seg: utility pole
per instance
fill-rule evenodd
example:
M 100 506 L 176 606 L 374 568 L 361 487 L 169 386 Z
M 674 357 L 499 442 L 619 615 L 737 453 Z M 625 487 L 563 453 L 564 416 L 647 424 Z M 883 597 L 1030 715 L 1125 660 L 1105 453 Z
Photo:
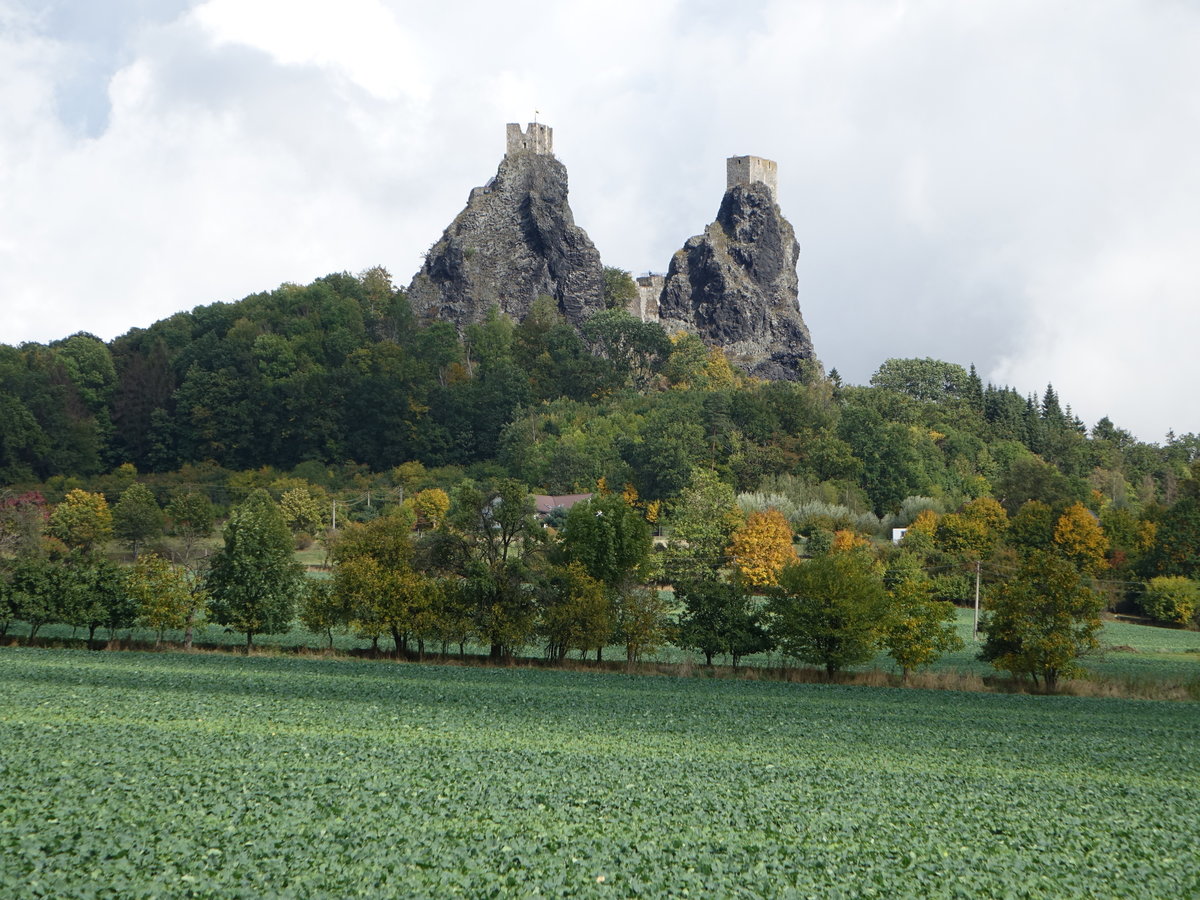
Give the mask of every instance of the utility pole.
M 974 617 L 973 634 L 973 638 L 976 642 L 979 640 L 978 636 L 980 604 L 981 561 L 977 559 L 975 569 Z

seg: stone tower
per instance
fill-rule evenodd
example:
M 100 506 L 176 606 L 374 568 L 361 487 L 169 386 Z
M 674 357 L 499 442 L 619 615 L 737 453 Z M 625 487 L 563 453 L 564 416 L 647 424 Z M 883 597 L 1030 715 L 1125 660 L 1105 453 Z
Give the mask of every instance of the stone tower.
M 778 203 L 777 186 L 777 165 L 775 161 L 753 156 L 735 156 L 727 159 L 727 191 L 739 185 L 748 187 L 757 181 L 764 184 L 768 189 L 772 199 Z
M 527 132 L 523 132 L 518 123 L 510 123 L 506 125 L 506 132 L 507 144 L 506 155 L 513 155 L 521 153 L 531 153 L 541 155 L 553 155 L 553 129 L 547 125 L 536 123 L 529 123 Z

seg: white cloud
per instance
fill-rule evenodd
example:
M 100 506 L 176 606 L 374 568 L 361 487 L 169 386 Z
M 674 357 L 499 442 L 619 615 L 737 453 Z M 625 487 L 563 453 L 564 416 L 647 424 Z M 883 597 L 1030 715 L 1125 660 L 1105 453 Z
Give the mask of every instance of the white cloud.
M 208 0 L 192 12 L 196 21 L 219 43 L 241 44 L 268 53 L 276 62 L 288 66 L 316 65 L 332 69 L 380 99 L 395 101 L 405 96 L 424 101 L 431 91 L 423 76 L 425 69 L 419 48 L 389 10 L 377 0 L 237 0 Z

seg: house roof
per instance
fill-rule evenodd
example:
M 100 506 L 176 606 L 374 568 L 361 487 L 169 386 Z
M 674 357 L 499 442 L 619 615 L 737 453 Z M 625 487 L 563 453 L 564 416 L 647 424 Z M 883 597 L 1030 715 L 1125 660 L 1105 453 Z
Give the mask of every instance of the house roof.
M 555 509 L 560 509 L 568 510 L 576 504 L 589 500 L 593 497 L 594 493 L 579 493 L 581 494 L 549 495 L 534 494 L 536 513 L 540 515 L 546 515 Z

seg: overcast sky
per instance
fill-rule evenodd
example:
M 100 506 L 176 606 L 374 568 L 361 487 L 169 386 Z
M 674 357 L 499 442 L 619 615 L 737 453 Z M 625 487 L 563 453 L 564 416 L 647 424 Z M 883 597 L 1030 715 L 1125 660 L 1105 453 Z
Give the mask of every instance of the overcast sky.
M 179 311 L 341 271 L 382 265 L 404 286 L 474 186 L 487 182 L 503 154 L 505 122 L 538 119 L 554 127 L 555 150 L 570 172 L 572 209 L 609 266 L 664 272 L 673 252 L 714 218 L 723 192 L 725 157 L 753 153 L 779 162 L 780 202 L 800 241 L 800 305 L 823 363 L 860 384 L 888 357 L 931 357 L 977 366 L 983 378 L 1030 393 L 1051 384 L 1090 427 L 1104 414 L 1149 442 L 1200 428 L 1200 5 L 1182 0 L 859 2 L 852 0 L 619 0 L 556 2 L 473 0 L 0 0 L 0 342 L 49 341 L 84 329 L 106 339 Z

